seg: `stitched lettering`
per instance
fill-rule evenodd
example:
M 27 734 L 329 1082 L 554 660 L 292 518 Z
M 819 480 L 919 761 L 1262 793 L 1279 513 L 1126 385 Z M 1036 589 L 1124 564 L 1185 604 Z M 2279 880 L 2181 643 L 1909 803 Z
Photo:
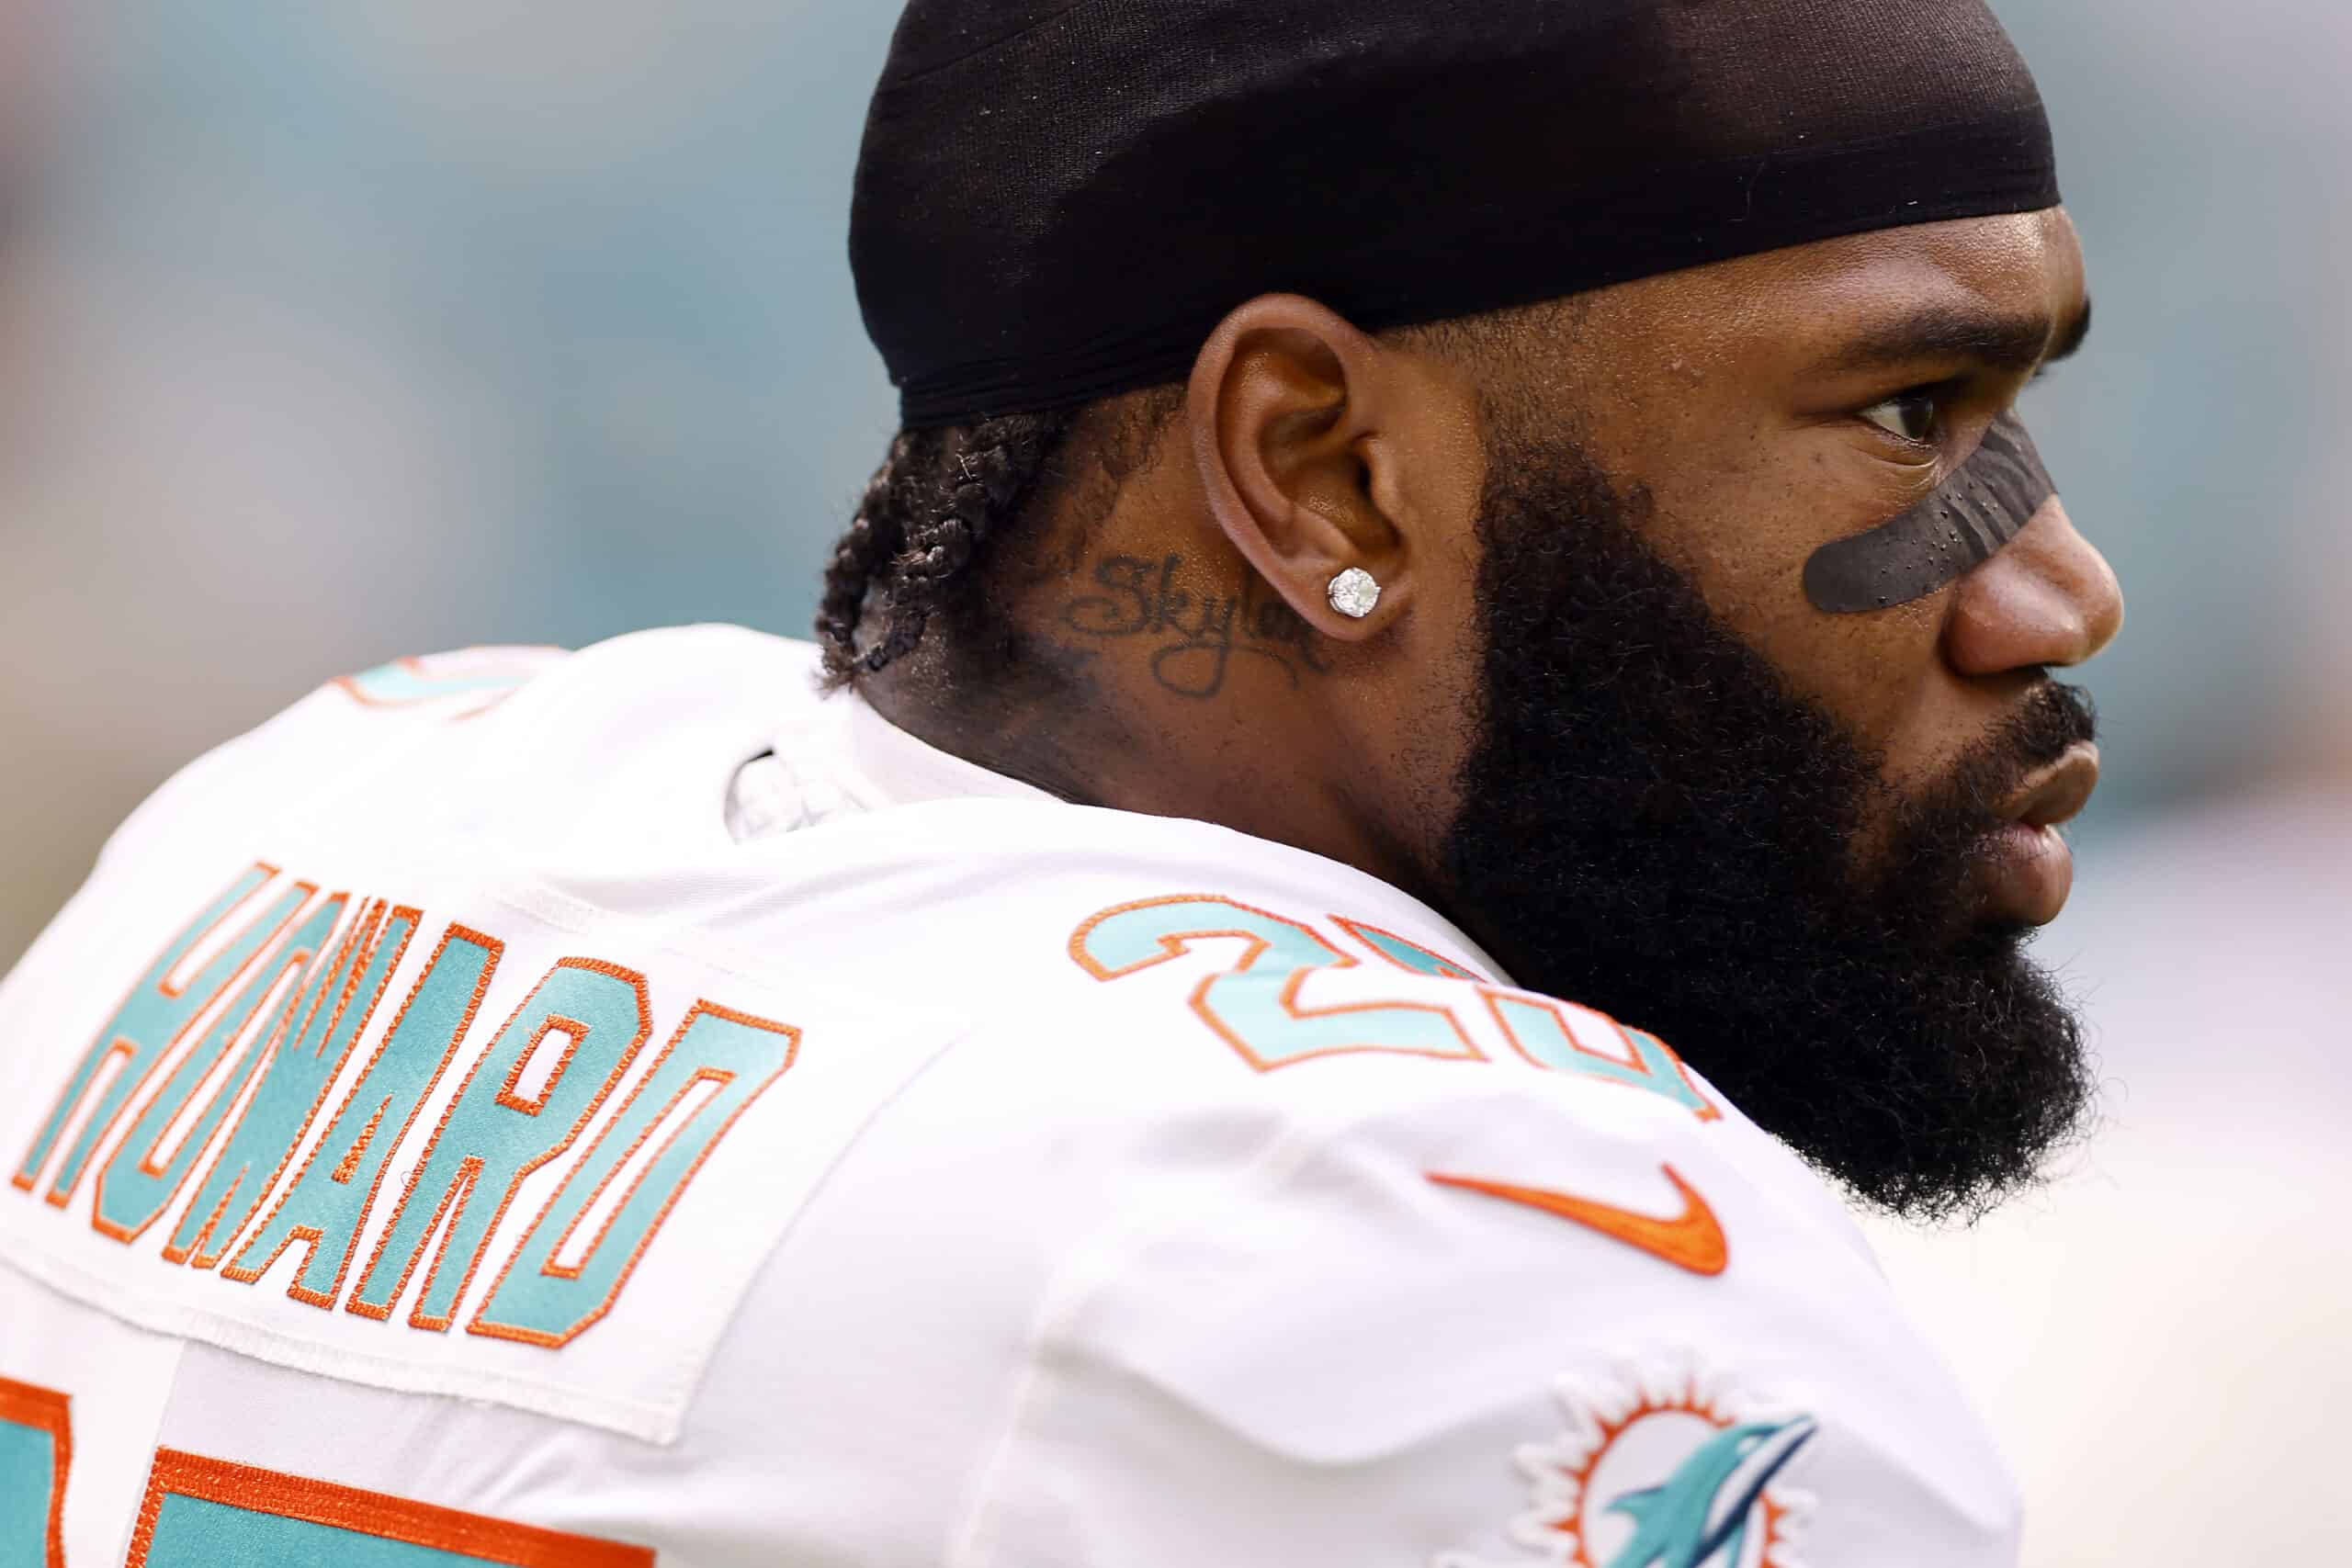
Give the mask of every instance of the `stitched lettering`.
M 1720 1113 L 1690 1081 L 1678 1055 L 1656 1037 L 1639 1030 L 1630 1030 L 1594 1010 L 1546 998 L 1487 989 L 1483 993 L 1516 1050 L 1532 1064 L 1555 1070 L 1575 1073 L 1659 1094 L 1690 1109 L 1703 1121 L 1720 1119 Z
M 91 1044 L 12 1179 L 15 1187 L 30 1191 L 76 1111 L 91 1097 L 92 1085 L 108 1062 L 119 1060 L 119 1069 L 95 1099 L 80 1134 L 73 1141 L 46 1196 L 49 1202 L 62 1208 L 68 1202 L 93 1154 L 153 1068 L 200 1014 L 274 939 L 316 889 L 295 884 L 253 915 L 191 977 L 175 979 L 185 959 L 273 880 L 277 869 L 258 864 L 246 872 L 175 936 L 141 977 Z
M 220 1270 L 220 1277 L 248 1283 L 259 1279 L 291 1244 L 306 1243 L 303 1260 L 288 1287 L 288 1295 L 321 1308 L 331 1307 L 344 1281 L 350 1256 L 391 1155 L 469 1030 L 504 946 L 496 939 L 453 924 L 357 1083 L 264 1224 Z M 378 1128 L 396 1122 L 400 1131 L 390 1137 L 377 1137 Z
M 175 1068 L 161 1091 L 149 1100 L 96 1177 L 92 1223 L 101 1233 L 126 1243 L 135 1240 L 160 1216 L 187 1179 L 256 1067 L 292 1026 L 303 997 L 299 979 L 313 966 L 323 975 L 332 960 L 313 964 L 343 915 L 348 895 L 337 894 L 319 904 L 266 962 L 253 970 L 242 994 L 228 1007 Z M 246 1048 L 176 1149 L 166 1156 L 164 1145 L 172 1127 L 229 1052 L 242 1042 Z M 263 1011 L 273 997 L 280 998 L 266 1018 Z
M 568 1342 L 605 1315 L 703 1161 L 751 1103 L 792 1066 L 800 1036 L 797 1029 L 701 1002 L 692 1010 L 611 1123 L 548 1202 L 497 1279 L 468 1332 L 554 1348 Z
M 1478 1062 L 1489 1060 L 1462 1024 L 1463 1012 L 1487 1011 L 1521 1062 L 1544 1070 L 1574 1074 L 1657 1093 L 1709 1122 L 1722 1116 L 1666 1043 L 1589 1009 L 1495 986 L 1468 967 L 1396 934 L 1335 914 L 1330 922 L 1396 970 L 1461 985 L 1442 1002 L 1369 998 L 1340 1003 L 1337 996 L 1362 994 L 1362 987 L 1327 991 L 1319 1007 L 1303 1002 L 1303 987 L 1317 974 L 1359 968 L 1359 961 L 1304 923 L 1216 895 L 1187 895 L 1118 905 L 1083 922 L 1070 940 L 1071 956 L 1099 981 L 1118 980 L 1187 955 L 1196 942 L 1219 938 L 1241 939 L 1246 944 L 1234 965 L 1202 978 L 1189 999 L 1194 1013 L 1261 1073 L 1332 1055 L 1379 1053 Z
M 1212 894 L 1148 900 L 1106 910 L 1079 928 L 1069 947 L 1077 961 L 1098 979 L 1116 979 L 1183 956 L 1196 942 L 1236 937 L 1247 944 L 1238 964 L 1202 980 L 1190 999 L 1193 1011 L 1259 1071 L 1270 1071 L 1315 1058 L 1354 1053 L 1382 1053 L 1483 1061 L 1485 1057 L 1447 1008 L 1424 1002 L 1378 1001 L 1315 1006 L 1301 1003 L 1301 988 L 1319 971 L 1353 969 L 1360 964 L 1302 923 Z
M 383 1319 L 403 1291 L 430 1236 L 447 1214 L 447 1232 L 408 1322 L 434 1331 L 446 1329 L 492 1234 L 526 1175 L 568 1150 L 652 1032 L 645 978 L 634 972 L 589 960 L 565 959 L 540 983 L 471 1069 L 433 1136 L 346 1308 L 356 1314 Z M 561 1057 L 535 1100 L 521 1100 L 512 1091 L 536 1049 L 560 1040 Z
M 376 1019 L 424 917 L 416 908 L 290 881 L 266 865 L 243 874 L 170 942 L 74 1067 L 14 1185 L 29 1193 L 54 1169 L 59 1209 L 85 1167 L 96 1166 L 90 1216 L 96 1230 L 127 1246 L 162 1231 L 161 1257 L 249 1286 L 296 1249 L 284 1286 L 294 1301 L 387 1320 L 416 1282 L 408 1325 L 440 1333 L 467 1311 L 474 1333 L 553 1348 L 605 1317 L 711 1151 L 796 1056 L 800 1031 L 702 1000 L 689 1010 L 649 1066 L 642 1049 L 655 1035 L 652 987 L 642 973 L 597 958 L 558 960 L 484 1044 L 474 1021 L 507 953 L 500 938 L 449 923 L 381 1031 Z M 534 1172 L 561 1161 L 569 1166 L 528 1227 L 503 1223 Z M 352 1266 L 390 1171 L 405 1172 L 374 1248 Z M 463 1053 L 467 1061 L 436 1122 L 419 1121 Z
M 300 1010 L 305 1021 L 298 1037 L 275 1051 L 257 1088 L 163 1251 L 164 1259 L 209 1269 L 231 1241 L 248 1225 L 314 1121 L 337 1074 L 376 1010 L 421 917 L 412 907 L 390 911 L 380 898 L 363 911 L 346 932 L 332 965 L 320 972 Z

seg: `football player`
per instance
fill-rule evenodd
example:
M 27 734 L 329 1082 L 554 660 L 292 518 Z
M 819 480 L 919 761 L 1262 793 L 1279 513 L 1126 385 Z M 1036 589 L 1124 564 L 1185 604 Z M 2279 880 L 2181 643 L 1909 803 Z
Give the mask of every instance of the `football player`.
M 79 1564 L 449 1563 L 1052 1568 L 1549 1562 L 1595 1568 L 1959 1568 L 2015 1561 L 2016 1489 L 1959 1392 L 1896 1309 L 1839 1196 L 1916 1215 L 1974 1213 L 2030 1179 L 2087 1101 L 2078 1025 L 2025 943 L 2068 895 L 2064 823 L 2096 783 L 2090 705 L 2052 674 L 2098 653 L 2122 618 L 2113 575 L 2073 527 L 2014 402 L 2087 328 L 2085 273 L 2032 80 L 1981 0 L 914 0 L 872 106 L 851 232 L 864 311 L 902 395 L 904 425 L 829 569 L 815 648 L 718 626 L 642 634 L 575 653 L 482 649 L 349 676 L 192 766 L 130 820 L 0 998 L 0 1556 Z

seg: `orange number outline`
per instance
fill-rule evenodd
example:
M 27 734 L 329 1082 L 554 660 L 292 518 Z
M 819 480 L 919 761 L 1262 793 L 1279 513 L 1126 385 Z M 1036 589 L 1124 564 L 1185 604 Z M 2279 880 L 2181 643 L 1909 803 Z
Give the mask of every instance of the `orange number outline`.
M 1482 985 L 1479 994 L 1514 1052 L 1537 1070 L 1551 1073 L 1562 1071 L 1536 1058 L 1522 1042 L 1503 1008 L 1506 1001 L 1549 1012 L 1557 1022 L 1563 1036 L 1576 1052 L 1645 1078 L 1655 1077 L 1625 1025 L 1600 1010 L 1535 993 Z M 1723 1114 L 1696 1082 L 1677 1050 L 1655 1035 L 1647 1035 L 1667 1055 L 1696 1104 L 1687 1106 L 1701 1122 L 1722 1121 Z M 1627 1055 L 1622 1058 L 1586 1044 L 1573 1025 L 1566 1010 L 1572 1008 L 1602 1021 L 1625 1043 Z M 1598 1081 L 1652 1093 L 1661 1092 L 1600 1074 L 1577 1074 Z
M 1384 939 L 1424 954 L 1442 967 L 1433 977 L 1458 979 L 1487 983 L 1488 977 L 1416 942 L 1382 928 L 1334 913 L 1329 916 L 1332 922 L 1381 960 L 1408 974 L 1423 974 L 1405 964 L 1366 934 Z
M 511 1568 L 653 1568 L 656 1559 L 652 1550 L 482 1516 L 396 1496 L 160 1447 L 156 1452 L 125 1568 L 145 1568 L 167 1494 L 502 1563 Z
M 1187 955 L 1193 942 L 1222 938 L 1239 938 L 1249 944 L 1240 963 L 1205 976 L 1193 991 L 1188 1004 L 1207 1026 L 1261 1074 L 1311 1060 L 1358 1054 L 1413 1055 L 1430 1059 L 1483 1062 L 1488 1060 L 1449 1007 L 1424 1002 L 1382 1001 L 1306 1009 L 1296 998 L 1307 977 L 1318 973 L 1361 967 L 1361 961 L 1336 947 L 1308 925 L 1222 895 L 1201 893 L 1141 899 L 1105 909 L 1088 919 L 1073 934 L 1068 946 L 1074 960 L 1099 982 L 1118 979 Z M 1277 998 L 1285 1012 L 1295 1020 L 1401 1010 L 1432 1013 L 1444 1019 L 1463 1048 L 1459 1051 L 1371 1044 L 1327 1047 L 1272 1061 L 1261 1056 L 1218 1016 L 1207 996 L 1218 980 L 1250 971 L 1272 945 L 1262 934 L 1244 929 L 1203 929 L 1182 932 L 1162 932 L 1157 939 L 1162 953 L 1114 970 L 1095 961 L 1086 945 L 1095 928 L 1116 917 L 1142 909 L 1190 903 L 1219 904 L 1293 929 L 1330 955 L 1330 963 L 1298 967 L 1284 984 Z
M 431 656 L 402 656 L 370 670 L 334 677 L 328 684 L 364 708 L 390 710 L 418 708 L 468 697 L 488 696 L 481 705 L 452 716 L 452 723 L 480 717 L 502 705 L 542 671 L 537 661 L 511 656 L 568 653 L 561 647 L 532 645 L 493 646 L 465 649 Z M 426 685 L 439 679 L 458 682 L 442 691 L 391 697 L 372 694 L 364 683 L 370 676 L 395 669 Z M 484 667 L 469 673 L 437 674 L 432 664 L 477 658 Z

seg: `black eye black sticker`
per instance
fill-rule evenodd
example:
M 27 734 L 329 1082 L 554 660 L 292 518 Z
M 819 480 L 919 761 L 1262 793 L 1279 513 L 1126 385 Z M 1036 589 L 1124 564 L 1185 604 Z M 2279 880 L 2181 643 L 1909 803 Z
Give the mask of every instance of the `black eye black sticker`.
M 2055 492 L 2052 481 L 2021 421 L 2012 412 L 1994 422 L 1979 448 L 1931 497 L 1887 524 L 1826 545 L 1808 560 L 1804 578 L 1805 592 L 1815 607 L 1831 614 L 1862 613 L 1905 604 L 1932 594 L 1989 558 L 2014 539 Z

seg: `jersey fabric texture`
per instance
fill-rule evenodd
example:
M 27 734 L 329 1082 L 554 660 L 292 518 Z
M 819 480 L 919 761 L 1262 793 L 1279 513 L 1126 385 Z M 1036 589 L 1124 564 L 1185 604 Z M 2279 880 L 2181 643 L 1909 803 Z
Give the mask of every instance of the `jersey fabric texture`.
M 850 1568 L 1191 1568 L 1203 1562 L 1976 1568 L 2016 1560 L 2016 1488 L 1946 1373 L 1907 1326 L 1836 1198 L 1657 1040 L 1566 1002 L 1528 995 L 1425 906 L 1344 865 L 1206 824 L 1072 807 L 928 749 L 850 696 L 819 697 L 810 648 L 716 626 L 640 634 L 573 654 L 495 650 L 404 662 L 333 684 L 185 771 L 118 831 L 88 882 L 0 989 L 0 1559 L 69 1563 L 640 1563 Z

